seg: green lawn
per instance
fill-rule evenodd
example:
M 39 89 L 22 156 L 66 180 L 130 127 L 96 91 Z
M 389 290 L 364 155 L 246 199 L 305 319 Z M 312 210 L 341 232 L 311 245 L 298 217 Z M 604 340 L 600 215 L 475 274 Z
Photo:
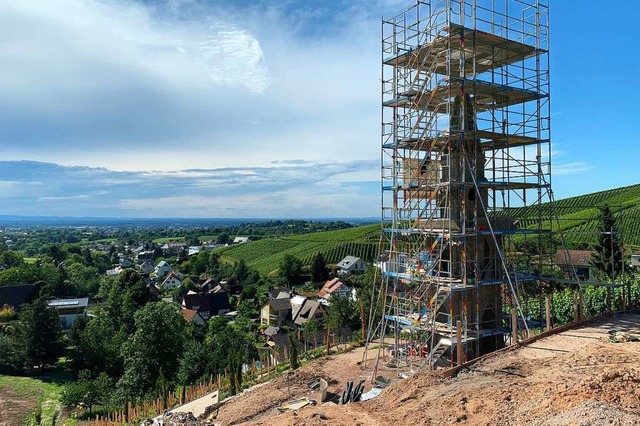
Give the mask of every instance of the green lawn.
M 52 425 L 54 417 L 60 410 L 59 398 L 62 390 L 62 384 L 53 380 L 27 377 L 7 376 L 0 376 L 0 395 L 4 391 L 10 390 L 14 393 L 27 399 L 37 398 L 37 406 L 41 408 L 42 412 L 41 425 Z M 33 410 L 32 412 L 18 413 L 18 416 L 22 416 L 21 422 L 25 424 L 34 424 Z
M 186 238 L 182 237 L 164 237 L 162 238 L 157 238 L 153 240 L 153 242 L 158 243 L 176 242 L 184 242 Z

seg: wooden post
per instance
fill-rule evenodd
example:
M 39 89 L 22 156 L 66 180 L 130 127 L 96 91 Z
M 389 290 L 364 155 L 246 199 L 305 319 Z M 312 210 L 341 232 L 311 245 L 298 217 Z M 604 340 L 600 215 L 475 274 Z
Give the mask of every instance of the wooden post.
M 545 297 L 546 320 L 546 331 L 550 331 L 552 327 L 551 322 L 551 299 L 549 294 L 546 294 Z
M 574 322 L 578 322 L 579 320 L 578 303 L 577 298 L 577 294 L 576 290 L 573 290 L 572 292 L 573 304 L 573 311 L 574 315 L 573 316 L 573 320 Z
M 457 339 L 456 345 L 457 343 L 457 363 L 458 365 L 462 365 L 464 363 L 463 354 L 462 331 L 462 321 L 458 320 L 457 320 L 456 324 L 457 330 L 456 341 Z
M 584 292 L 580 290 L 579 291 L 579 317 L 580 321 L 584 320 L 585 319 L 584 310 Z
M 512 307 L 511 312 L 512 334 L 512 344 L 517 344 L 518 342 L 518 322 L 517 309 L 514 307 Z
M 613 311 L 612 304 L 612 289 L 611 287 L 607 287 L 606 292 L 606 296 L 607 310 L 610 315 Z

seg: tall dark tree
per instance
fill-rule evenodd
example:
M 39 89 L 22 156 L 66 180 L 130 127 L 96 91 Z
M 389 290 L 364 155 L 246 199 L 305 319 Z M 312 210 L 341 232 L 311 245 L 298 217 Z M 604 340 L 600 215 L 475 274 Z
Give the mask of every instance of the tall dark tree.
M 312 278 L 313 282 L 319 282 L 328 280 L 329 276 L 326 266 L 326 262 L 324 257 L 322 253 L 318 253 L 313 257 L 311 266 L 312 272 Z
M 290 283 L 296 280 L 300 277 L 302 270 L 302 261 L 298 258 L 292 255 L 287 254 L 284 257 L 280 265 L 280 274 Z
M 609 206 L 606 205 L 600 208 L 599 217 L 599 223 L 597 229 L 598 234 L 597 241 L 592 254 L 591 261 L 592 266 L 604 274 L 612 280 L 621 274 L 623 267 L 623 250 L 617 225 L 616 220 Z
M 62 353 L 63 348 L 62 339 L 62 332 L 59 315 L 55 309 L 48 306 L 46 298 L 41 296 L 36 299 L 29 305 L 24 305 L 19 317 L 20 321 L 19 335 L 25 350 L 25 367 L 31 367 L 35 366 L 40 367 L 54 363 Z

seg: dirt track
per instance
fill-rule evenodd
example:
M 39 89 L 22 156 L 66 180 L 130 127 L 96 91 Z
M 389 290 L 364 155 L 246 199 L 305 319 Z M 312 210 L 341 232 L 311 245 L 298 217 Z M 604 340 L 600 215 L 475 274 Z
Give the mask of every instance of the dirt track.
M 278 379 L 237 399 L 221 409 L 218 422 L 222 424 L 297 425 L 337 424 L 352 425 L 430 425 L 453 424 L 494 425 L 640 425 L 640 342 L 614 343 L 608 342 L 608 330 L 625 330 L 640 337 L 640 315 L 629 314 L 612 317 L 541 339 L 529 345 L 514 350 L 493 354 L 452 378 L 444 378 L 437 372 L 425 372 L 406 380 L 398 380 L 374 400 L 341 406 L 330 403 L 304 408 L 296 412 L 279 414 L 275 407 L 290 399 L 306 396 L 316 399 L 318 395 L 306 387 L 306 381 L 321 375 L 330 381 L 329 391 L 339 392 L 347 381 L 367 377 L 371 372 L 360 367 L 362 349 L 328 359 L 318 360 L 297 372 L 289 379 L 290 393 L 285 378 Z

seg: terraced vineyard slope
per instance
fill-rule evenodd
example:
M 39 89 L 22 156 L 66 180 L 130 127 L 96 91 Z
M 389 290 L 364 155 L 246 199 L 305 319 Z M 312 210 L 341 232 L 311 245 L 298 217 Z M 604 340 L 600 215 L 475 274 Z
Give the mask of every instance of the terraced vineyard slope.
M 234 261 L 244 259 L 248 266 L 255 268 L 262 274 L 268 274 L 277 269 L 285 255 L 289 254 L 297 257 L 302 260 L 304 264 L 309 264 L 316 253 L 323 253 L 327 263 L 336 263 L 346 256 L 351 254 L 369 262 L 375 257 L 378 251 L 380 225 L 367 225 L 349 229 L 279 237 L 267 238 L 244 244 L 238 244 L 218 249 L 223 260 Z
M 619 228 L 622 233 L 625 245 L 630 246 L 640 246 L 640 184 L 563 199 L 556 201 L 553 207 L 549 202 L 542 205 L 543 210 L 546 217 L 555 211 L 558 217 L 558 221 L 547 220 L 544 224 L 545 229 L 558 229 L 558 225 L 564 232 L 567 243 L 594 243 L 596 239 L 596 231 L 598 224 L 598 207 L 608 205 L 615 214 Z M 530 226 L 534 223 L 538 214 L 538 208 L 534 206 L 526 208 L 512 209 L 508 214 L 521 220 L 521 225 Z

